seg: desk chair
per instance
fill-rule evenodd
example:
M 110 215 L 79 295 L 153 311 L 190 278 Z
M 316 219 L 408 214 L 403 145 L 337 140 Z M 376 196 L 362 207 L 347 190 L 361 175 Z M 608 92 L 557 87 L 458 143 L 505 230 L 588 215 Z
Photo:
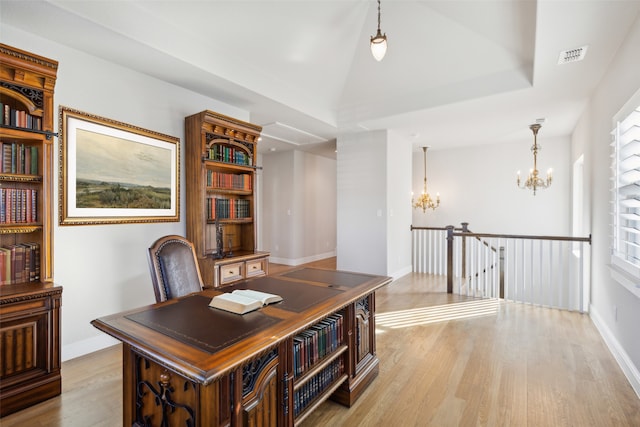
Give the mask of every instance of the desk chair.
M 192 293 L 202 291 L 203 283 L 199 269 L 193 244 L 183 237 L 176 235 L 169 235 L 157 239 L 149 249 L 149 264 L 156 301 L 160 302 Z

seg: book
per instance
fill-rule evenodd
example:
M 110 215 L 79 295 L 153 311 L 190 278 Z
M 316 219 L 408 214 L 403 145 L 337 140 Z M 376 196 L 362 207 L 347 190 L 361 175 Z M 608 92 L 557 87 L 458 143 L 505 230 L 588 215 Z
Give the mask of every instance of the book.
M 235 290 L 230 293 L 224 293 L 213 298 L 209 304 L 210 307 L 216 308 L 238 314 L 244 314 L 258 309 L 266 305 L 282 301 L 282 297 L 278 295 L 252 290 L 247 289 L 243 290 Z

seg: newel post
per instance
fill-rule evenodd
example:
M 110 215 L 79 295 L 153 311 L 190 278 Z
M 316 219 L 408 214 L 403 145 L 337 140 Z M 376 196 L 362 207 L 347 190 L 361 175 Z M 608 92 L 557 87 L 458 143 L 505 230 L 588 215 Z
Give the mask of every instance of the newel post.
M 505 249 L 504 246 L 500 246 L 499 251 L 499 261 L 500 265 L 499 270 L 499 297 L 500 299 L 504 299 L 504 263 L 505 257 L 504 253 Z
M 446 227 L 447 231 L 447 293 L 453 293 L 453 239 L 454 226 L 450 225 Z
M 462 236 L 461 260 L 461 278 L 466 278 L 466 236 Z M 463 233 L 467 233 L 469 232 L 468 227 L 469 222 L 461 222 L 462 230 Z

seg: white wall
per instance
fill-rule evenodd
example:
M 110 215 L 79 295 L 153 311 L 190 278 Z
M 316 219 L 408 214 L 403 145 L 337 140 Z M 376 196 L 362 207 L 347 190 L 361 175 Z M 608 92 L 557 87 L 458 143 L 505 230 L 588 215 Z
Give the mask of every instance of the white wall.
M 271 252 L 271 262 L 274 258 L 287 260 L 294 257 L 290 234 L 286 233 L 291 224 L 291 218 L 288 212 L 292 212 L 293 208 L 294 180 L 294 172 L 293 168 L 294 156 L 293 150 L 279 153 L 272 153 L 262 156 L 262 166 L 263 188 L 264 192 L 262 230 L 264 249 Z
M 59 227 L 57 215 L 54 221 L 54 282 L 63 286 L 62 313 L 62 356 L 64 360 L 95 350 L 113 342 L 107 336 L 90 325 L 90 321 L 98 317 L 155 302 L 146 256 L 147 249 L 155 239 L 167 234 L 185 235 L 185 189 L 183 152 L 181 148 L 180 183 L 180 222 L 170 223 Z M 184 117 L 208 109 L 248 121 L 248 112 L 160 81 L 144 75 L 21 31 L 2 22 L 2 43 L 59 61 L 58 79 L 55 89 L 55 108 L 61 105 L 177 137 L 184 145 Z M 58 188 L 58 162 L 55 160 L 54 206 L 57 206 Z M 58 141 L 53 149 L 58 150 Z
M 387 170 L 386 166 L 387 144 L 387 131 L 375 131 L 339 136 L 337 142 L 337 269 L 385 275 L 387 274 Z
M 411 179 L 411 146 L 409 142 L 403 141 L 391 132 L 385 130 L 343 135 L 337 139 L 338 161 L 338 202 L 337 206 L 338 218 L 338 229 L 337 265 L 338 269 L 399 277 L 411 271 L 410 198 L 409 186 Z
M 611 279 L 608 265 L 610 258 L 609 202 L 610 198 L 610 132 L 613 127 L 612 119 L 634 93 L 640 89 L 640 16 L 636 21 L 625 42 L 618 51 L 605 76 L 595 91 L 588 107 L 582 115 L 573 135 L 572 148 L 572 160 L 577 159 L 581 154 L 585 154 L 585 175 L 590 177 L 590 181 L 584 183 L 587 189 L 584 203 L 591 216 L 584 219 L 590 222 L 592 233 L 592 269 L 591 316 L 640 397 L 640 344 L 638 329 L 640 322 L 640 299 Z
M 271 252 L 271 261 L 288 265 L 295 265 L 335 256 L 336 244 L 336 160 L 296 150 L 282 152 L 270 153 L 262 155 L 262 173 L 264 186 L 263 201 L 263 226 L 261 230 L 263 237 L 263 249 Z
M 469 228 L 474 232 L 485 233 L 552 235 L 568 236 L 571 232 L 570 223 L 571 179 L 570 138 L 545 138 L 543 126 L 538 135 L 538 143 L 543 147 L 538 156 L 538 168 L 544 175 L 549 167 L 553 168 L 553 182 L 550 188 L 537 191 L 535 197 L 531 191 L 520 189 L 516 186 L 516 174 L 520 169 L 523 180 L 534 162 L 530 149 L 534 138 L 509 143 L 450 149 L 428 149 L 427 154 L 428 193 L 433 197 L 440 192 L 441 204 L 435 211 L 429 210 L 424 214 L 420 209 L 413 209 L 413 224 L 417 226 L 443 227 L 449 225 L 459 227 L 461 222 L 469 222 Z M 417 195 L 422 194 L 424 169 L 423 151 L 413 152 L 413 192 Z
M 411 142 L 401 139 L 394 131 L 389 131 L 387 149 L 387 212 L 388 216 L 387 233 L 387 274 L 393 277 L 398 278 L 412 271 L 411 258 L 411 232 L 410 228 L 412 216 L 410 183 L 412 171 L 411 165 L 412 151 Z
M 303 201 L 304 216 L 301 220 L 302 226 L 302 245 L 300 253 L 304 258 L 310 261 L 314 258 L 321 259 L 328 255 L 335 256 L 336 250 L 336 202 L 337 198 L 336 191 L 337 182 L 336 165 L 336 160 L 301 152 L 301 160 L 304 183 L 299 199 Z

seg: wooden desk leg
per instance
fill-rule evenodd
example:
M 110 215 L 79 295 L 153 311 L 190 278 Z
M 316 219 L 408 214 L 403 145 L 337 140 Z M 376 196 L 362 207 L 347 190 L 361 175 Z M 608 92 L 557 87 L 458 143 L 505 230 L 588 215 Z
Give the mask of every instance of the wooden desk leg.
M 124 342 L 122 351 L 123 363 L 122 367 L 123 371 L 123 426 L 132 426 L 135 420 L 135 387 L 131 347 Z

